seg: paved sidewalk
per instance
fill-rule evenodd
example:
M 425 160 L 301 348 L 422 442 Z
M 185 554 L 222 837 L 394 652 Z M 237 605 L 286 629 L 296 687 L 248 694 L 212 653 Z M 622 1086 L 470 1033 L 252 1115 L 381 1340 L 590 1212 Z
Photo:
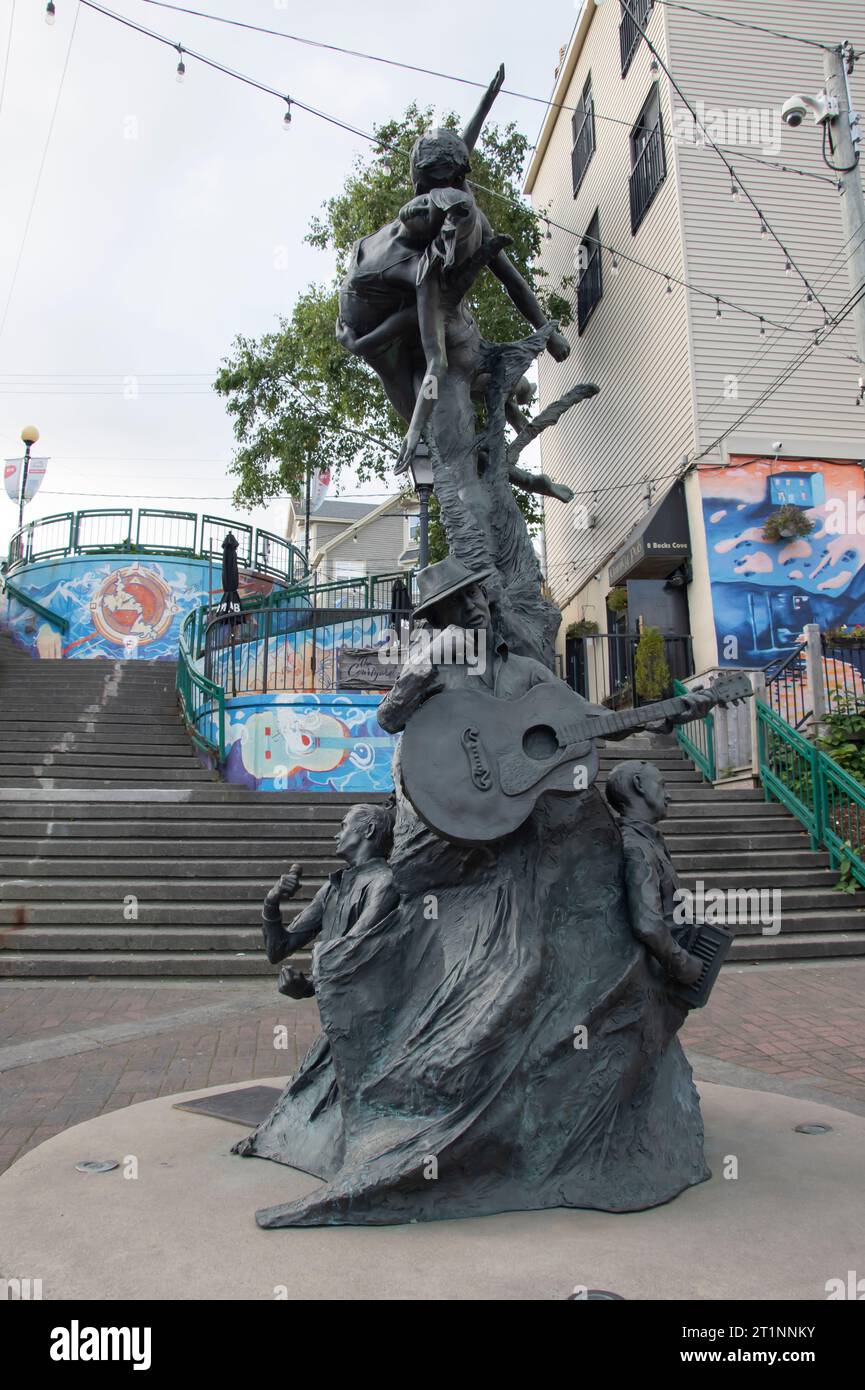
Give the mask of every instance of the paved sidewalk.
M 94 1116 L 161 1095 L 292 1072 L 318 1030 L 315 1000 L 293 1003 L 275 993 L 275 979 L 153 985 L 88 982 L 0 984 L 0 1170 L 51 1135 Z M 723 971 L 708 1008 L 690 1016 L 681 1035 L 698 1077 L 742 1087 L 773 1090 L 843 1107 L 865 1116 L 865 961 L 855 963 L 733 967 Z

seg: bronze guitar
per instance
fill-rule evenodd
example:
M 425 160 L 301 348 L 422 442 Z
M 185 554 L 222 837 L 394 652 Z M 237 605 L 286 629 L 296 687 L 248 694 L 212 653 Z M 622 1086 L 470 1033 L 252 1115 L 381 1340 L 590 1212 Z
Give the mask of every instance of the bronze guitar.
M 596 741 L 640 729 L 658 720 L 686 715 L 689 707 L 681 696 L 633 709 L 603 715 L 585 714 L 567 685 L 552 682 L 537 685 L 519 700 L 506 701 L 482 692 L 452 691 L 432 696 L 409 720 L 401 744 L 401 767 L 406 794 L 423 822 L 446 839 L 471 846 L 496 840 L 516 830 L 531 813 L 540 794 L 574 795 L 592 785 L 599 769 Z M 712 705 L 725 705 L 752 695 L 747 675 L 732 672 L 720 674 L 701 694 L 712 696 Z M 693 720 L 705 717 L 705 710 L 689 715 Z

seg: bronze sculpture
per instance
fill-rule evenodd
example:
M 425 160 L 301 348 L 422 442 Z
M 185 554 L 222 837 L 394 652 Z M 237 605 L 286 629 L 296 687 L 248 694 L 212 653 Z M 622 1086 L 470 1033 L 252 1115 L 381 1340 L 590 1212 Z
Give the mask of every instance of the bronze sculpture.
M 456 814 L 433 823 L 419 813 L 403 775 L 399 745 L 394 756 L 395 804 L 388 890 L 315 949 L 313 979 L 324 1032 L 269 1118 L 236 1151 L 299 1167 L 326 1181 L 306 1197 L 256 1213 L 263 1228 L 336 1224 L 382 1224 L 567 1205 L 626 1211 L 658 1205 L 707 1177 L 698 1097 L 677 1034 L 689 1006 L 678 993 L 696 968 L 635 910 L 620 828 L 590 778 L 532 798 L 513 822 L 489 836 L 460 837 Z M 429 447 L 450 556 L 422 572 L 410 655 L 379 706 L 378 720 L 391 733 L 420 726 L 439 701 L 481 691 L 485 720 L 505 724 L 515 704 L 550 688 L 582 719 L 610 717 L 566 688 L 553 671 L 553 642 L 561 614 L 543 593 L 537 558 L 511 489 L 510 475 L 524 446 L 597 387 L 576 385 L 530 422 L 514 414 L 513 398 L 534 358 L 547 348 L 561 360 L 568 346 L 514 270 L 469 191 L 470 154 L 504 74 L 500 71 L 462 137 L 439 129 L 419 138 L 412 153 L 413 199 L 393 223 L 359 247 L 341 299 L 339 332 L 349 350 L 365 351 L 408 427 L 402 458 L 407 462 L 421 436 Z M 520 343 L 485 342 L 462 301 L 474 275 L 495 273 L 536 330 Z M 468 729 L 446 762 L 447 738 L 429 736 L 410 776 L 456 780 L 456 770 L 484 782 L 483 729 Z M 694 691 L 661 712 L 675 720 L 698 717 L 716 701 L 710 692 Z M 274 961 L 306 931 L 285 932 L 271 915 L 270 950 Z M 486 419 L 479 431 L 473 398 L 482 390 Z M 520 745 L 530 757 L 538 755 L 531 728 Z M 493 790 L 498 801 L 511 794 L 501 779 Z

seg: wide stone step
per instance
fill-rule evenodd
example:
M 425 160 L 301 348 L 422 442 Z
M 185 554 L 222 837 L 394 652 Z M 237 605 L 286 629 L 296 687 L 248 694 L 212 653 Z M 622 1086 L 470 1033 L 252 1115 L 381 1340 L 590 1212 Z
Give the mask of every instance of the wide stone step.
M 701 835 L 671 833 L 667 824 L 662 827 L 668 848 L 675 855 L 690 855 L 701 854 L 711 858 L 712 852 L 722 848 L 724 854 L 742 853 L 746 855 L 771 853 L 773 857 L 780 852 L 795 853 L 799 856 L 810 849 L 810 842 L 804 831 L 789 830 L 785 833 L 772 834 L 763 832 L 746 835 L 723 832 L 714 824 Z
M 0 884 L 0 899 L 8 898 L 17 885 L 34 884 L 45 878 L 44 888 L 52 886 L 54 880 L 65 879 L 81 880 L 100 879 L 148 883 L 152 873 L 159 882 L 191 879 L 216 882 L 226 880 L 238 881 L 248 879 L 272 881 L 286 870 L 286 860 L 279 846 L 268 844 L 272 855 L 268 858 L 249 854 L 250 846 L 244 845 L 224 859 L 207 860 L 194 857 L 173 859 L 162 856 L 155 865 L 150 858 L 109 858 L 98 855 L 76 858 L 35 856 L 30 859 L 4 858 L 2 865 L 3 880 Z M 307 860 L 304 866 L 306 876 L 322 878 L 339 866 L 341 861 L 331 854 L 322 855 L 320 847 L 319 858 Z
M 161 769 L 127 768 L 119 771 L 116 777 L 101 776 L 85 777 L 78 769 L 52 764 L 22 767 L 15 771 L 8 769 L 0 769 L 0 788 L 21 786 L 23 780 L 32 777 L 40 780 L 63 783 L 78 789 L 105 789 L 137 783 L 156 786 L 211 781 L 215 775 L 197 763 L 187 769 Z
M 109 817 L 103 820 L 0 820 L 0 856 L 45 855 L 121 855 L 129 852 L 129 840 L 135 840 L 135 852 L 144 855 L 218 855 L 235 851 L 237 844 L 256 845 L 266 840 L 276 852 L 289 853 L 289 847 L 307 847 L 301 852 L 321 854 L 324 847 L 330 848 L 341 822 L 337 816 L 333 821 L 226 820 L 120 820 Z
M 134 802 L 112 803 L 22 803 L 15 811 L 15 819 L 9 819 L 10 803 L 0 801 L 0 835 L 62 835 L 83 836 L 140 835 L 146 838 L 178 835 L 187 838 L 225 837 L 237 827 L 252 837 L 279 838 L 287 834 L 333 836 L 346 811 L 345 805 L 303 807 L 284 803 L 275 798 L 273 806 L 222 804 L 205 805 L 175 803 L 137 806 Z
M 712 816 L 710 810 L 702 805 L 690 809 L 684 814 L 685 808 L 677 806 L 675 817 L 664 820 L 659 827 L 668 843 L 675 836 L 725 836 L 733 836 L 757 834 L 761 836 L 781 837 L 798 832 L 804 833 L 798 821 L 793 817 L 785 813 L 762 816 L 751 803 L 746 803 L 739 816 L 719 815 Z
M 778 960 L 789 961 L 811 959 L 830 959 L 865 956 L 865 934 L 845 932 L 826 932 L 819 933 L 783 934 L 778 937 L 741 937 L 734 941 L 727 959 L 731 962 L 758 962 Z
M 164 872 L 170 867 L 166 861 L 159 861 L 160 876 L 118 879 L 109 875 L 98 876 L 98 861 L 90 863 L 91 875 L 73 878 L 59 872 L 48 879 L 6 879 L 0 882 L 0 920 L 14 920 L 14 905 L 60 902 L 72 905 L 84 902 L 107 902 L 115 905 L 117 913 L 121 915 L 125 898 L 134 894 L 142 911 L 145 904 L 209 901 L 249 901 L 261 903 L 265 892 L 289 866 L 280 859 L 270 873 L 230 878 L 209 878 L 206 871 L 213 866 L 204 862 L 197 874 L 181 878 L 168 878 Z M 314 896 L 330 869 L 314 872 L 315 864 L 310 860 L 294 902 L 302 902 Z M 198 869 L 198 865 L 190 861 L 189 868 Z M 57 860 L 58 868 L 65 863 Z
M 186 839 L 168 836 L 146 840 L 139 837 L 119 838 L 95 837 L 83 840 L 80 826 L 66 827 L 78 832 L 75 838 L 54 835 L 32 840 L 0 835 L 0 876 L 10 871 L 10 863 L 42 864 L 44 875 L 53 875 L 57 861 L 70 859 L 91 865 L 93 860 L 106 861 L 110 864 L 134 852 L 137 861 L 159 866 L 154 871 L 161 873 L 165 863 L 180 859 L 194 861 L 224 860 L 230 862 L 240 854 L 250 858 L 260 857 L 264 848 L 288 861 L 295 860 L 305 863 L 327 859 L 335 870 L 342 865 L 333 851 L 334 835 L 307 836 L 303 826 L 303 837 L 270 836 L 262 837 L 244 826 L 238 826 L 232 839 L 214 840 L 210 838 Z M 212 869 L 202 867 L 201 874 L 208 875 Z
M 705 890 L 714 887 L 729 890 L 743 890 L 755 888 L 820 887 L 832 887 L 838 880 L 837 871 L 825 869 L 804 867 L 800 869 L 768 869 L 732 872 L 705 870 L 694 872 L 679 870 L 679 879 L 682 886 L 694 891 L 697 883 L 702 881 Z M 808 863 L 803 855 L 802 862 Z
M 26 947 L 29 952 L 46 951 L 188 951 L 208 951 L 241 952 L 264 955 L 261 926 L 208 928 L 183 926 L 169 927 L 153 927 L 143 924 L 130 923 L 115 928 L 83 926 L 28 928 L 26 935 Z M 292 956 L 292 965 L 297 969 L 297 956 Z
M 263 793 L 227 783 L 197 783 L 194 787 L 123 788 L 110 785 L 105 789 L 45 788 L 34 786 L 0 788 L 0 812 L 17 817 L 32 812 L 39 816 L 47 814 L 107 817 L 122 815 L 213 819 L 235 816 L 249 817 L 288 814 L 287 808 L 292 807 L 297 818 L 341 819 L 349 805 L 365 802 L 381 804 L 389 800 L 387 793 L 333 794 L 287 792 Z
M 196 951 L 158 952 L 99 952 L 37 952 L 0 952 L 0 978 L 149 978 L 161 980 L 168 978 L 209 978 L 216 979 L 243 976 L 273 976 L 275 981 L 276 971 L 263 953 L 242 952 L 234 953 Z
M 120 710 L 107 707 L 84 713 L 79 705 L 65 714 L 55 702 L 44 715 L 29 706 L 26 714 L 17 714 L 3 704 L 0 691 L 0 738 L 16 733 L 81 731 L 92 730 L 111 733 L 121 738 L 126 727 L 134 728 L 137 735 L 144 737 L 150 735 L 157 736 L 161 731 L 182 729 L 180 709 L 176 706 L 165 712 L 146 714 L 128 714 Z
M 137 899 L 137 918 L 132 921 L 124 915 L 124 900 L 119 894 L 103 899 L 60 899 L 0 904 L 0 926 L 12 929 L 5 938 L 7 947 L 23 945 L 29 928 L 39 926 L 81 926 L 124 927 L 139 923 L 147 925 L 174 926 L 193 925 L 197 926 L 260 927 L 262 902 L 269 884 L 251 885 L 244 902 L 241 889 L 236 887 L 233 893 L 224 893 L 220 901 L 216 890 L 211 889 L 205 899 L 201 893 L 184 898 L 179 895 L 157 899 L 140 895 Z M 300 894 L 282 910 L 283 920 L 287 925 L 302 909 L 306 902 Z
M 32 760 L 36 761 L 47 752 L 66 750 L 77 755 L 128 755 L 133 748 L 142 756 L 149 757 L 152 750 L 156 754 L 189 755 L 191 747 L 189 738 L 178 725 L 154 731 L 145 738 L 136 733 L 126 738 L 119 728 L 109 733 L 86 732 L 81 728 L 25 733 L 1 734 L 3 749 L 11 753 L 32 755 Z
M 803 865 L 803 858 L 807 857 L 807 867 L 812 869 L 829 867 L 830 860 L 827 852 L 812 853 L 806 844 L 804 848 L 776 850 L 770 852 L 742 851 L 735 853 L 713 853 L 703 852 L 699 854 L 673 852 L 673 863 L 681 873 L 708 872 L 714 871 L 743 873 L 750 875 L 769 869 L 794 869 Z
M 154 770 L 200 768 L 190 748 L 177 752 L 164 752 L 156 748 L 145 751 L 136 748 L 133 740 L 118 752 L 80 750 L 74 746 L 58 750 L 46 750 L 38 765 L 58 769 L 72 769 L 80 774 L 90 768 L 97 770 L 113 768 L 124 774 Z M 3 753 L 3 764 L 8 768 L 23 767 L 35 765 L 30 753 L 14 750 Z

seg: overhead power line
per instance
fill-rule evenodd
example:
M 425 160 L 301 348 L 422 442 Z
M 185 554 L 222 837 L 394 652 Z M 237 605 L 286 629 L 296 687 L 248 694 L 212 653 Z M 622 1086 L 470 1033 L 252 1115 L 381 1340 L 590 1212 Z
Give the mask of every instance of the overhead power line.
M 694 120 L 696 128 L 701 130 L 704 138 L 720 159 L 729 174 L 734 197 L 744 196 L 759 217 L 761 232 L 765 229 L 785 255 L 785 270 L 789 273 L 792 269 L 799 276 L 808 291 L 812 292 L 807 278 L 789 251 L 769 219 L 762 211 L 728 159 L 714 140 L 667 64 L 640 24 L 633 11 L 631 0 L 621 0 L 624 12 L 628 15 L 663 72 Z M 819 298 L 814 296 L 827 316 L 829 311 Z
M 291 95 L 259 81 L 126 17 L 92 0 L 80 0 L 80 4 L 93 11 L 180 53 L 251 87 L 287 103 L 286 119 L 290 118 L 291 109 L 295 107 L 349 132 L 400 158 L 409 159 L 410 151 L 393 145 L 377 136 L 338 118 Z M 695 285 L 665 270 L 652 266 L 627 252 L 608 246 L 611 253 L 669 282 L 674 282 L 755 320 L 761 320 L 783 331 L 804 332 L 808 330 L 786 329 L 776 321 L 731 299 Z M 472 186 L 531 214 L 541 224 L 549 228 L 554 226 L 581 241 L 587 239 L 584 233 L 560 223 L 528 207 L 518 199 L 487 188 L 482 184 L 469 180 Z M 761 228 L 766 222 L 761 213 Z
M 0 323 L 0 339 L 4 332 L 19 272 L 46 161 L 67 72 L 80 11 L 76 9 L 56 96 L 43 149 L 19 247 L 14 266 Z
M 143 2 L 167 10 L 326 51 L 456 83 L 485 91 L 488 83 L 441 71 L 301 36 L 277 29 L 223 16 L 207 13 L 194 8 L 169 3 L 165 0 L 143 0 Z M 835 180 L 824 174 L 771 161 L 741 149 L 736 157 L 750 159 L 782 172 L 835 184 Z M 577 109 L 569 104 L 504 87 L 501 94 L 572 114 Z M 624 118 L 605 114 L 594 108 L 595 119 L 631 127 L 634 123 Z M 671 141 L 677 139 L 672 133 L 664 132 L 664 139 Z
M 819 49 L 823 51 L 832 51 L 832 46 L 813 39 L 791 34 L 763 25 L 710 11 L 675 0 L 654 0 L 654 3 L 662 4 L 671 9 L 676 9 L 692 13 L 715 22 L 766 34 L 785 41 Z

